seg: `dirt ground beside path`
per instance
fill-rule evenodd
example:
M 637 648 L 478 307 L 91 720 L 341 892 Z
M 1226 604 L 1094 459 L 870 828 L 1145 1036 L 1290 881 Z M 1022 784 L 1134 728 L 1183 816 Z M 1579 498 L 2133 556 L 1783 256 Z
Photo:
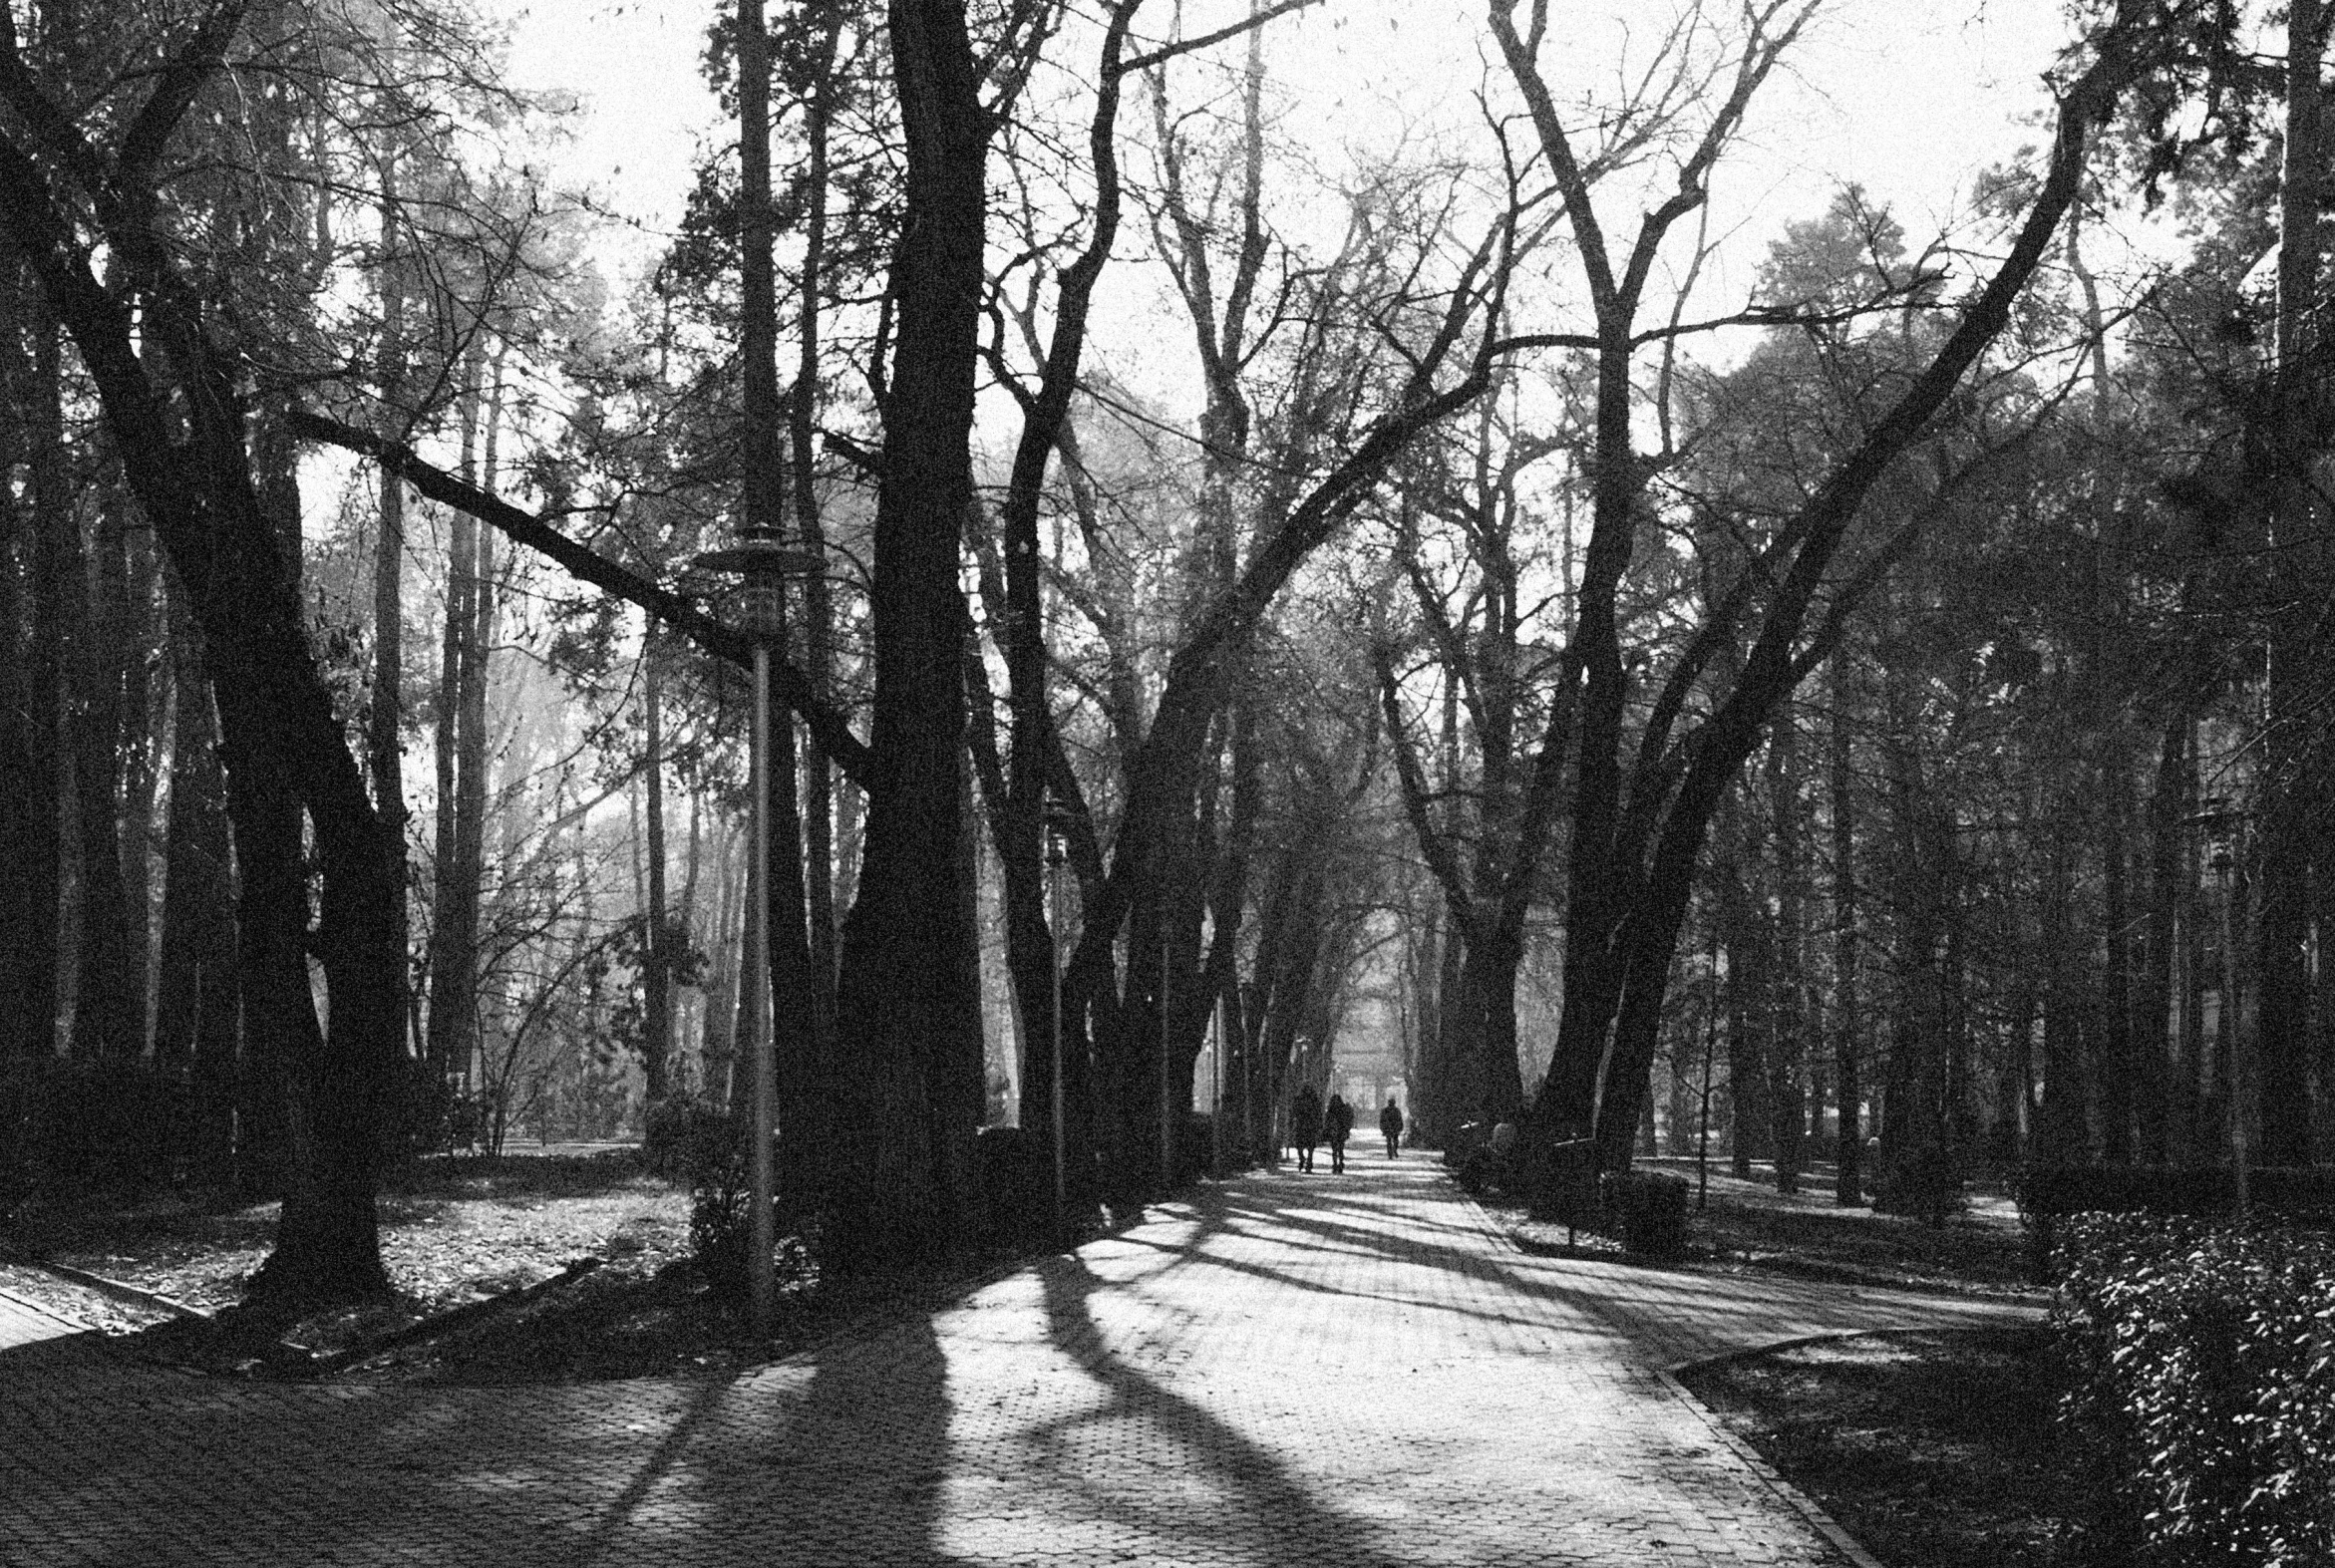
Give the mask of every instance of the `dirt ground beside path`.
M 2065 1484 L 2054 1460 L 2048 1330 L 2038 1324 L 2013 1327 L 1891 1334 L 1818 1342 L 1688 1371 L 1681 1380 L 1786 1477 L 1841 1522 L 1885 1563 L 1923 1568 L 2059 1568 Z

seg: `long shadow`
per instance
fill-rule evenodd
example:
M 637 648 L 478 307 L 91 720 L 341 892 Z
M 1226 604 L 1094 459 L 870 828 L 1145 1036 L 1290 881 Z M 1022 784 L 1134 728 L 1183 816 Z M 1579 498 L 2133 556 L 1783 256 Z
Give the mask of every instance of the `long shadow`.
M 0 1564 L 13 1568 L 74 1564 L 397 1562 L 426 1560 L 549 1566 L 667 1560 L 716 1542 L 737 1560 L 937 1565 L 950 1414 L 943 1356 L 927 1316 L 867 1339 L 832 1346 L 802 1361 L 712 1378 L 524 1388 L 418 1388 L 257 1384 L 126 1365 L 91 1334 L 0 1352 Z
M 970 1510 L 1006 1532 L 1069 1512 L 1185 1555 L 1314 1560 L 1329 1542 L 1358 1568 L 1408 1568 L 1410 1557 L 1306 1479 L 1284 1443 L 1238 1426 L 1107 1350 L 1094 1307 L 1098 1292 L 1141 1291 L 1182 1269 L 1216 1268 L 1342 1296 L 1385 1296 L 1495 1324 L 1547 1321 L 1516 1302 L 1561 1306 L 1578 1333 L 1631 1337 L 1609 1289 L 1495 1251 L 1459 1200 L 1405 1184 L 1398 1215 L 1387 1187 L 1324 1185 L 1295 1202 L 1271 1186 L 1217 1189 L 1192 1206 L 1193 1222 L 1171 1240 L 1131 1231 L 1113 1241 L 1158 1255 L 1162 1266 L 1134 1282 L 1106 1281 L 1079 1255 L 1037 1267 L 1045 1342 L 1031 1341 L 1031 1378 L 1044 1378 L 1049 1346 L 1092 1382 L 1099 1398 L 1026 1425 L 1001 1417 L 971 1449 L 952 1449 L 948 1354 L 928 1312 L 788 1363 L 723 1377 L 521 1390 L 294 1387 L 186 1377 L 121 1363 L 87 1335 L 0 1352 L 0 1561 L 12 1564 L 366 1561 L 418 1556 L 518 1565 L 658 1560 L 680 1543 L 719 1539 L 741 1559 L 944 1565 L 951 1531 Z M 1483 1305 L 1338 1285 L 1305 1266 L 1311 1256 L 1344 1253 L 1466 1275 L 1492 1285 Z M 1630 1270 L 1630 1311 L 1741 1290 L 1733 1283 Z M 1289 1248 L 1284 1267 L 1210 1249 L 1235 1234 Z M 1464 1223 L 1421 1215 L 1422 1201 L 1451 1202 Z M 1182 1487 L 1137 1471 L 1140 1462 L 1187 1476 Z
M 1043 1273 L 1048 1340 L 1105 1391 L 1105 1404 L 1040 1427 L 1026 1440 L 1041 1452 L 1040 1479 L 1078 1502 L 1080 1511 L 1137 1536 L 1137 1560 L 1164 1554 L 1179 1560 L 1216 1555 L 1256 1561 L 1334 1561 L 1363 1568 L 1413 1568 L 1416 1559 L 1379 1542 L 1369 1521 L 1337 1511 L 1295 1472 L 1280 1449 L 1261 1442 L 1106 1351 L 1090 1303 L 1096 1292 L 1118 1289 L 1073 1257 Z M 1097 1472 L 1081 1460 L 1080 1428 L 1126 1420 L 1151 1428 L 1149 1440 L 1107 1441 L 1099 1445 L 1115 1453 L 1161 1446 L 1172 1452 Z M 1174 1488 L 1143 1484 L 1179 1465 L 1187 1482 Z M 1191 1495 L 1194 1481 L 1213 1495 L 1197 1502 Z
M 1408 1212 L 1397 1219 L 1373 1186 L 1305 1188 L 1305 1203 L 1288 1204 L 1278 1184 L 1219 1189 L 1200 1206 L 1202 1225 L 1181 1244 L 1128 1236 L 1119 1239 L 1183 1255 L 1177 1266 L 1201 1264 L 1331 1295 L 1370 1297 L 1374 1291 L 1350 1289 L 1305 1273 L 1227 1257 L 1206 1247 L 1212 1233 L 1244 1233 L 1270 1240 L 1296 1254 L 1358 1252 L 1394 1258 L 1410 1265 L 1468 1275 L 1538 1305 L 1562 1308 L 1573 1316 L 1573 1331 L 1645 1348 L 1649 1366 L 1665 1361 L 1659 1344 L 1646 1341 L 1647 1313 L 1667 1308 L 1691 1311 L 1738 1299 L 1741 1283 L 1669 1268 L 1616 1261 L 1522 1262 L 1488 1247 L 1483 1226 L 1473 1218 L 1423 1224 L 1415 1206 L 1423 1200 L 1460 1206 L 1467 1200 L 1433 1176 L 1425 1194 L 1406 1181 Z M 1832 1286 L 1763 1280 L 1760 1288 L 1771 1297 L 1789 1298 L 1810 1313 L 1849 1315 L 1853 1301 Z M 1536 1315 L 1483 1309 L 1448 1300 L 1419 1302 L 1424 1309 L 1494 1324 L 1516 1325 L 1537 1321 Z M 1583 1282 L 1568 1285 L 1561 1270 L 1581 1270 Z M 1628 1287 L 1618 1299 L 1611 1282 L 1617 1271 Z M 1422 1231 L 1450 1235 L 1452 1241 L 1420 1240 Z
M 1215 1237 L 1246 1234 L 1294 1254 L 1375 1254 L 1418 1267 L 1470 1276 L 1534 1299 L 1573 1307 L 1602 1322 L 1602 1293 L 1591 1289 L 1570 1289 L 1538 1273 L 1520 1273 L 1488 1248 L 1481 1227 L 1471 1222 L 1421 1226 L 1415 1216 L 1406 1216 L 1397 1235 L 1384 1205 L 1353 1197 L 1296 1210 L 1273 1201 L 1273 1195 L 1232 1192 L 1216 1194 L 1201 1211 L 1201 1222 L 1193 1235 L 1177 1242 L 1124 1234 L 1116 1242 L 1151 1249 L 1175 1258 L 1174 1267 L 1207 1266 L 1312 1292 L 1358 1299 L 1376 1299 L 1380 1293 L 1343 1287 L 1317 1276 L 1227 1256 L 1208 1245 Z M 1444 1299 L 1419 1303 L 1428 1309 L 1505 1326 L 1527 1321 L 1513 1314 L 1476 1309 Z M 1422 1229 L 1454 1236 L 1450 1242 L 1419 1240 Z M 1303 1240 L 1288 1234 L 1294 1231 L 1317 1239 Z

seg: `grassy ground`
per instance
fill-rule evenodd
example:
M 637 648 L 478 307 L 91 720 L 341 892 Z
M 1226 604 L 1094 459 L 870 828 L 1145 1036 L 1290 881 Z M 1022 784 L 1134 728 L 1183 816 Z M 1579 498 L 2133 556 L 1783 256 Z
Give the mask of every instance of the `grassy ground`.
M 420 1162 L 391 1177 L 381 1201 L 384 1258 L 404 1301 L 420 1311 L 439 1311 L 543 1280 L 581 1256 L 600 1256 L 630 1272 L 652 1272 L 687 1252 L 688 1193 L 674 1181 L 645 1174 L 629 1155 L 453 1157 Z M 125 1206 L 26 1205 L 4 1235 L 8 1251 L 116 1279 L 205 1310 L 230 1306 L 241 1300 L 241 1284 L 267 1254 L 279 1210 L 274 1202 L 221 1209 L 170 1196 Z
M 0 1286 L 123 1336 L 125 1352 L 202 1371 L 258 1376 L 462 1383 L 590 1379 L 719 1368 L 786 1353 L 826 1330 L 836 1311 L 814 1309 L 805 1280 L 790 1281 L 776 1338 L 749 1339 L 687 1261 L 689 1197 L 684 1184 L 643 1171 L 628 1150 L 587 1154 L 465 1156 L 423 1161 L 391 1177 L 381 1198 L 383 1254 L 398 1298 L 366 1309 L 297 1316 L 240 1307 L 242 1282 L 265 1256 L 278 1213 L 275 1203 L 223 1208 L 165 1197 L 126 1206 L 27 1205 L 13 1216 L 0 1242 L 20 1262 L 0 1268 Z M 23 1260 L 53 1263 L 169 1298 L 209 1316 L 195 1319 L 75 1284 Z
M 391 1176 L 381 1196 L 382 1245 L 396 1300 L 364 1308 L 300 1315 L 242 1304 L 242 1283 L 267 1254 L 278 1206 L 209 1207 L 174 1196 L 128 1204 L 22 1204 L 0 1227 L 0 1287 L 115 1335 L 123 1353 L 193 1371 L 222 1375 L 319 1381 L 483 1384 L 718 1373 L 797 1352 L 835 1334 L 944 1303 L 1003 1258 L 974 1257 L 945 1278 L 821 1283 L 796 1249 L 782 1273 L 773 1333 L 756 1337 L 710 1288 L 688 1255 L 689 1193 L 685 1182 L 644 1172 L 631 1149 L 448 1157 L 422 1161 Z M 134 1290 L 109 1293 L 37 1265 L 54 1263 Z M 135 1292 L 148 1292 L 193 1310 L 185 1314 Z

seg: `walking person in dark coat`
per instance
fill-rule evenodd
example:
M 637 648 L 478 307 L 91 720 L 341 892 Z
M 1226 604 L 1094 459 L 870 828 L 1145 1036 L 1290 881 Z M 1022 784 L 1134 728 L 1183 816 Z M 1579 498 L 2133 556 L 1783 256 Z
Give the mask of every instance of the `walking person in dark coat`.
M 1341 1095 L 1332 1095 L 1325 1112 L 1325 1130 L 1332 1152 L 1332 1173 L 1343 1173 L 1346 1142 L 1351 1133 L 1354 1117 L 1352 1108 Z
M 1290 1105 L 1291 1140 L 1297 1150 L 1299 1172 L 1313 1171 L 1314 1149 L 1321 1139 L 1323 1127 L 1323 1107 L 1318 1093 L 1309 1085 L 1301 1085 L 1292 1096 Z
M 1403 1112 L 1394 1100 L 1389 1099 L 1382 1110 L 1379 1122 L 1386 1144 L 1387 1158 L 1391 1161 L 1398 1158 L 1399 1143 L 1405 1123 Z

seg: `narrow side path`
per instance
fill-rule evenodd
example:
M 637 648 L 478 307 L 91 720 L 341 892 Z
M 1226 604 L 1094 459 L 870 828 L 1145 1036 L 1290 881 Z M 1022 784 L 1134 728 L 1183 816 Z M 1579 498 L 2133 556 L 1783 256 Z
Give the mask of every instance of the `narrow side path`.
M 1038 1262 L 933 1315 L 737 1377 L 499 1389 L 306 1388 L 199 1380 L 122 1364 L 85 1336 L 0 1352 L 0 1564 L 404 1562 L 424 1556 L 500 1564 L 963 1563 L 1326 1564 L 1402 1568 L 1422 1564 L 1837 1565 L 1839 1556 L 1661 1375 L 1677 1362 L 1818 1333 L 2002 1319 L 2002 1307 L 1797 1281 L 1731 1279 L 1518 1254 L 1423 1155 L 1397 1164 L 1358 1157 L 1347 1176 L 1258 1175 L 1212 1187 L 1077 1254 Z

